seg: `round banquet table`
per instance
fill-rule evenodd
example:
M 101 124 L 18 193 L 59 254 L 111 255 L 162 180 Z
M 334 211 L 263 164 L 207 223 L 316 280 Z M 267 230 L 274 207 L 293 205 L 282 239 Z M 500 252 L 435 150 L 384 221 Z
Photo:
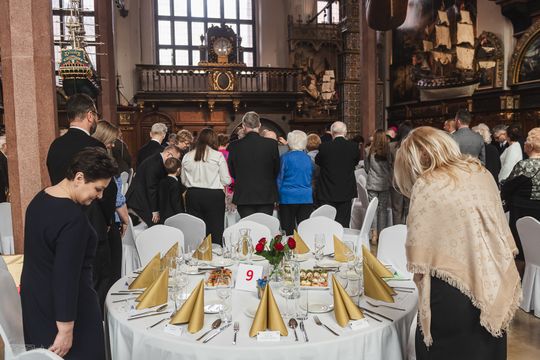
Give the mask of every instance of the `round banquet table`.
M 245 314 L 247 309 L 255 310 L 259 302 L 256 293 L 237 290 L 233 290 L 232 303 L 232 319 L 241 323 L 236 345 L 232 345 L 233 333 L 233 325 L 206 344 L 194 340 L 208 330 L 212 322 L 220 316 L 216 314 L 205 314 L 203 329 L 195 334 L 190 334 L 185 325 L 180 336 L 172 335 L 164 331 L 165 322 L 151 329 L 146 328 L 169 315 L 159 315 L 131 321 L 126 320 L 131 315 L 129 302 L 113 302 L 130 296 L 113 296 L 112 293 L 127 289 L 127 284 L 133 280 L 134 273 L 117 281 L 110 290 L 106 300 L 106 331 L 108 335 L 112 360 L 166 360 L 170 359 L 213 360 L 231 359 L 246 360 L 281 360 L 294 359 L 319 360 L 341 359 L 400 360 L 405 358 L 411 323 L 416 315 L 417 303 L 417 291 L 410 293 L 398 292 L 394 303 L 388 305 L 403 308 L 407 311 L 402 311 L 380 307 L 376 308 L 366 304 L 366 296 L 360 298 L 360 306 L 392 318 L 393 322 L 383 319 L 380 323 L 366 316 L 369 326 L 359 330 L 353 330 L 348 327 L 342 328 L 337 324 L 333 312 L 317 314 L 322 322 L 338 332 L 340 336 L 333 335 L 326 329 L 315 324 L 312 313 L 304 323 L 310 341 L 305 343 L 302 331 L 297 327 L 299 342 L 295 342 L 292 329 L 288 329 L 289 334 L 278 342 L 259 342 L 248 334 L 253 320 Z M 309 290 L 309 302 L 318 301 L 332 303 L 332 298 L 329 290 Z M 219 302 L 215 289 L 206 289 L 204 295 L 205 304 Z M 189 292 L 203 279 L 203 275 L 189 275 L 190 282 L 188 288 Z M 413 281 L 390 281 L 390 286 L 414 287 Z M 278 290 L 274 290 L 274 296 L 282 312 L 285 307 L 285 301 L 280 295 Z M 315 262 L 311 259 L 300 263 L 300 268 L 312 268 Z M 237 266 L 231 266 L 234 275 Z M 380 304 L 384 303 L 367 299 L 371 302 Z M 267 264 L 266 260 L 255 264 Z M 175 306 L 169 303 L 169 311 Z

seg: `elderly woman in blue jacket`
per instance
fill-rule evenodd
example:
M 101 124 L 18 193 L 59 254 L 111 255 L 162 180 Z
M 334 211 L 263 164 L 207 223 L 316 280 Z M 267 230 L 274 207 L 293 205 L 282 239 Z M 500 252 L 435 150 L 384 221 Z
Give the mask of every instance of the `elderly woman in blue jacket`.
M 279 212 L 282 229 L 288 234 L 292 234 L 298 224 L 309 217 L 313 209 L 312 181 L 313 169 L 313 163 L 310 158 L 305 152 L 307 141 L 307 136 L 303 131 L 295 130 L 288 134 L 287 141 L 290 151 L 281 156 L 281 166 L 277 181 L 280 205 Z

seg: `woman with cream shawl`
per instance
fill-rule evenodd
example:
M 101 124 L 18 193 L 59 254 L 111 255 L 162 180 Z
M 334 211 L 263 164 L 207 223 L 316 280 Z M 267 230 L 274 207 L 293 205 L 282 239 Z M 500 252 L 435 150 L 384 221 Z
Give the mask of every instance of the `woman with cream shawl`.
M 395 168 L 395 180 L 400 191 L 411 200 L 407 226 L 408 230 L 406 248 L 408 267 L 419 290 L 419 302 L 418 327 L 416 335 L 416 355 L 418 360 L 428 359 L 464 359 L 487 360 L 506 359 L 506 331 L 521 298 L 520 280 L 514 261 L 517 249 L 504 214 L 497 185 L 489 172 L 475 159 L 468 155 L 462 155 L 455 141 L 442 131 L 429 127 L 419 127 L 411 132 L 403 142 L 397 153 Z

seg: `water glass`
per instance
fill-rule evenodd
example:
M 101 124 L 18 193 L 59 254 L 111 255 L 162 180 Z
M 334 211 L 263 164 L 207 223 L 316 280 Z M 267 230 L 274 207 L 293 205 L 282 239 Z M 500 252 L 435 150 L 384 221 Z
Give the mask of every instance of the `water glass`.
M 291 302 L 294 308 L 294 302 L 293 300 L 299 296 L 300 288 L 300 282 L 299 267 L 298 262 L 294 261 L 285 261 L 283 268 L 283 285 L 280 290 L 282 295 L 286 300 L 286 312 L 283 317 L 292 317 L 296 315 L 296 310 L 291 308 Z
M 230 233 L 228 237 L 223 236 L 222 239 L 222 243 L 223 251 L 222 255 L 224 259 L 229 259 L 233 258 L 232 253 L 232 242 L 231 235 Z
M 347 260 L 347 263 L 349 270 L 353 270 L 355 258 L 356 258 L 355 246 L 353 242 L 351 241 L 344 241 L 345 249 L 345 251 L 344 255 Z
M 305 320 L 308 318 L 309 306 L 309 291 L 308 289 L 304 289 L 299 291 L 300 296 L 296 299 L 297 306 L 296 307 L 296 318 L 299 320 Z
M 314 241 L 314 253 L 317 265 L 319 264 L 319 263 L 322 259 L 324 255 L 324 249 L 326 244 L 325 235 L 326 234 L 315 234 Z
M 221 299 L 222 305 L 220 311 L 220 319 L 225 323 L 232 321 L 232 289 L 233 285 L 232 282 L 232 278 L 228 276 L 221 276 L 218 281 L 217 288 L 217 296 Z

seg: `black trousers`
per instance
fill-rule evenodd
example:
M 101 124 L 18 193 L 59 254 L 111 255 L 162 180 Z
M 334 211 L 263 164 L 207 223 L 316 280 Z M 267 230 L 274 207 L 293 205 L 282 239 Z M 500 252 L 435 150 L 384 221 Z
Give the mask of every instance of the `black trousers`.
M 188 188 L 186 195 L 186 207 L 187 213 L 200 218 L 206 223 L 206 233 L 212 235 L 212 242 L 218 244 L 222 244 L 222 239 L 224 228 L 225 204 L 225 195 L 223 190 L 219 189 L 191 188 Z
M 270 215 L 272 215 L 274 208 L 274 204 L 262 204 L 260 205 L 237 205 L 237 209 L 241 218 L 243 218 L 255 213 L 264 213 Z
M 437 278 L 431 278 L 431 325 L 430 329 L 433 340 L 432 346 L 426 347 L 418 325 L 416 333 L 415 343 L 416 359 L 421 360 L 457 360 L 502 360 L 507 358 L 507 339 L 506 334 L 501 337 L 493 337 L 485 328 L 480 325 L 480 310 L 473 306 L 469 298 L 447 283 Z
M 288 235 L 292 235 L 294 230 L 298 224 L 307 219 L 311 214 L 313 210 L 313 204 L 280 204 L 279 208 L 279 212 L 281 227 L 286 233 Z
M 345 228 L 349 228 L 350 224 L 352 203 L 351 200 L 340 202 L 336 202 L 321 200 L 318 206 L 326 204 L 333 206 L 337 211 L 335 221 L 341 224 Z

